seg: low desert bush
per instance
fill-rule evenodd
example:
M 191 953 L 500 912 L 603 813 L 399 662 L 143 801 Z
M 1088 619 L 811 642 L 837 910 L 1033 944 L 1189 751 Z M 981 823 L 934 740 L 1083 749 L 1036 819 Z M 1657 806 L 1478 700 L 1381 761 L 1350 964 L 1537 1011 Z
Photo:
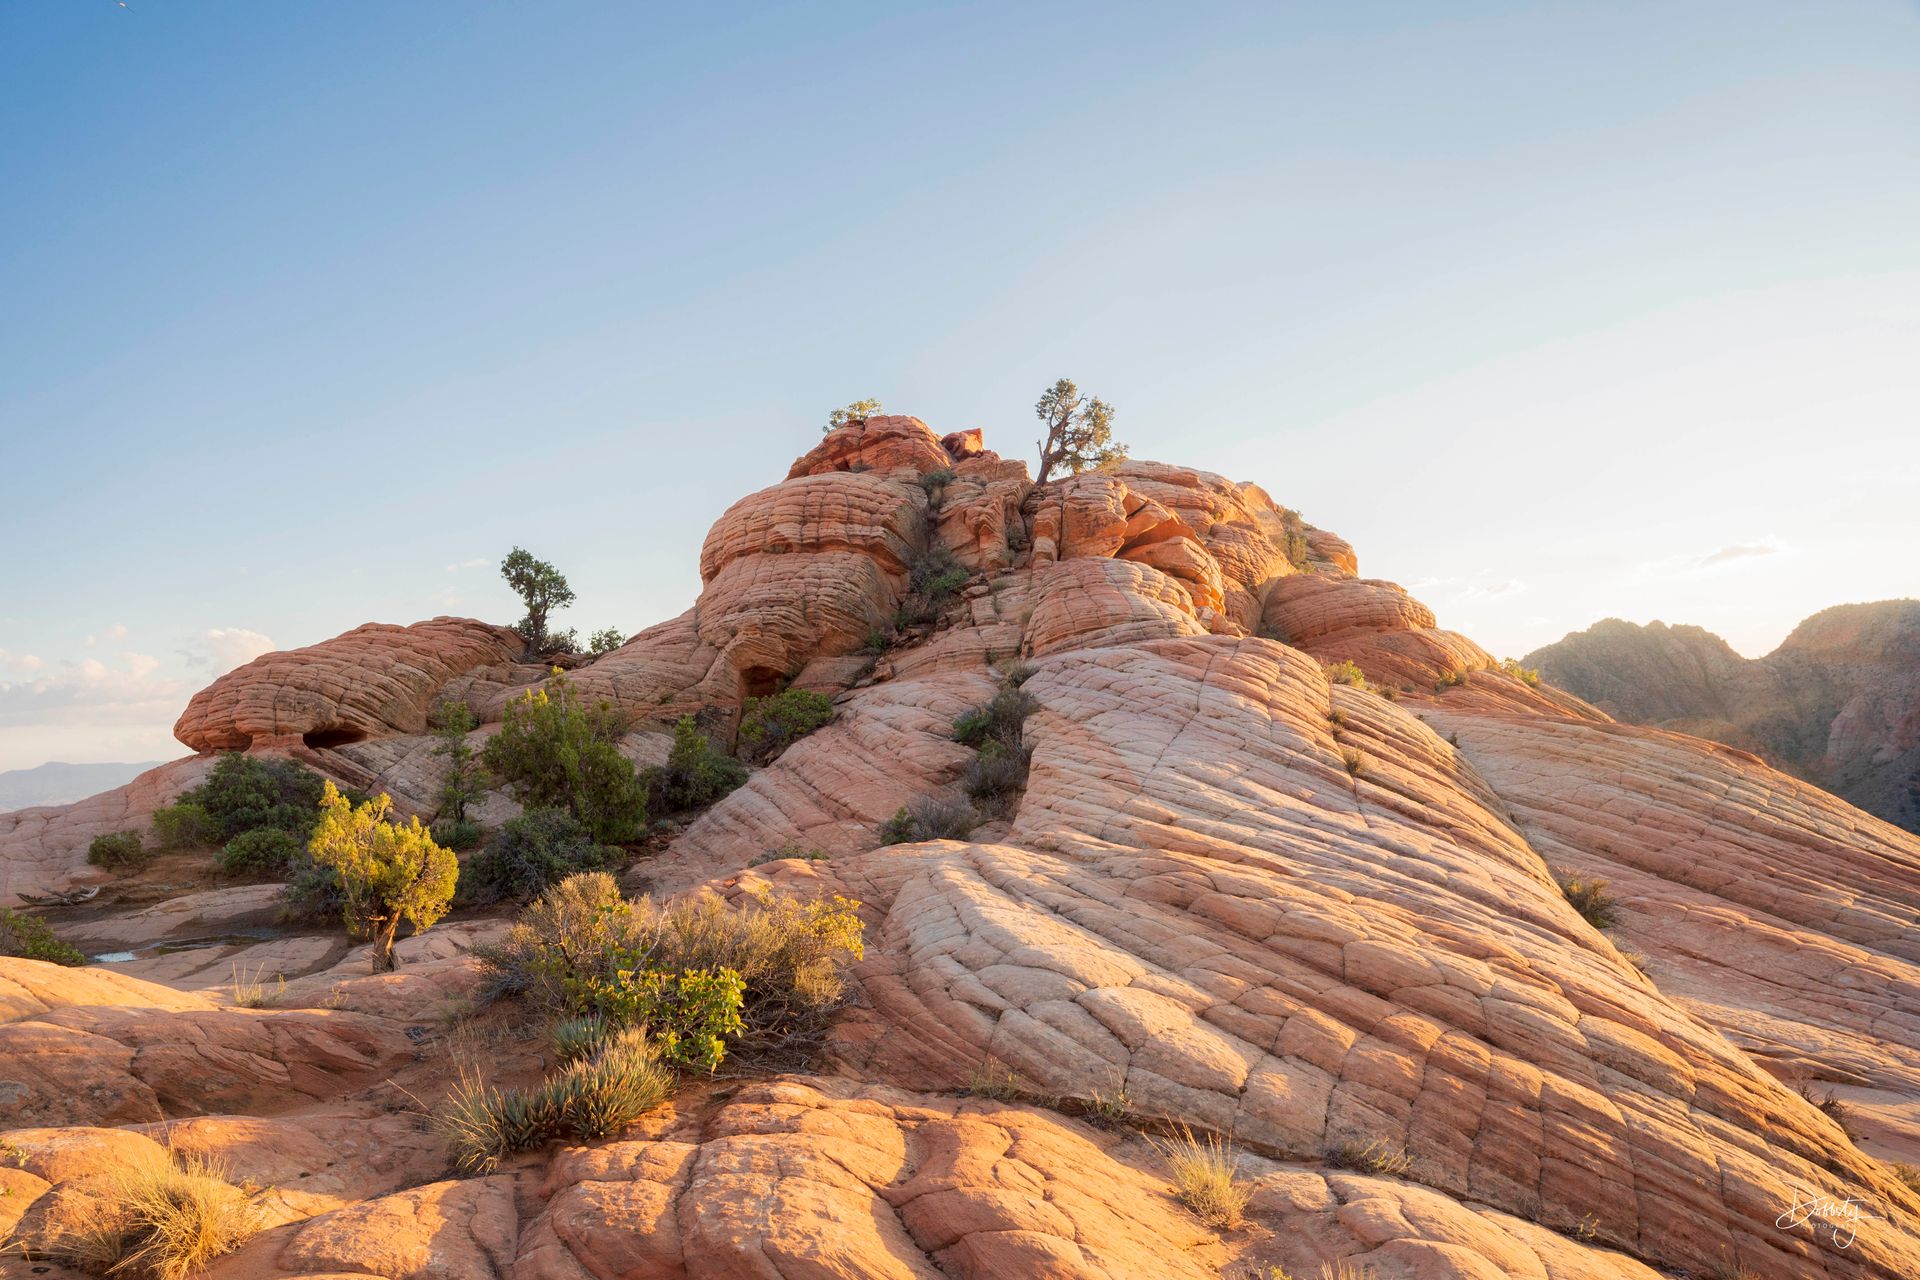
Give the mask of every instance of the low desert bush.
M 1462 669 L 1449 669 L 1443 673 L 1434 686 L 1435 693 L 1439 694 L 1450 688 L 1464 686 L 1468 683 L 1470 673 Z
M 902 807 L 878 829 L 882 843 L 891 845 L 937 839 L 963 839 L 982 823 L 982 815 L 968 802 L 939 797 L 921 797 Z
M 600 873 L 570 877 L 546 891 L 518 920 L 502 943 L 475 951 L 503 989 L 521 992 L 554 1013 L 597 1017 L 609 1026 L 644 1023 L 657 1054 L 681 1065 L 711 1070 L 728 1046 L 753 1053 L 804 1051 L 818 1036 L 845 996 L 845 965 L 863 956 L 862 925 L 853 902 L 837 897 L 805 902 L 769 894 L 735 908 L 708 894 L 658 905 L 649 898 L 626 904 L 610 876 Z
M 99 1183 L 52 1232 L 48 1252 L 94 1274 L 143 1280 L 181 1280 L 247 1240 L 261 1226 L 258 1214 L 241 1190 L 225 1181 L 216 1167 L 195 1157 L 155 1151 L 117 1164 L 101 1174 Z
M 1366 771 L 1367 763 L 1364 753 L 1356 748 L 1343 748 L 1342 753 L 1343 763 L 1348 773 L 1352 776 L 1358 777 Z
M 56 938 L 48 924 L 40 918 L 0 907 L 0 955 L 30 959 L 71 967 L 85 965 L 87 957 L 76 948 Z
M 834 715 L 831 698 L 814 691 L 790 688 L 772 696 L 747 699 L 738 735 L 741 750 L 750 759 L 771 760 L 793 742 L 830 722 Z
M 661 816 L 680 813 L 710 805 L 744 784 L 748 777 L 746 765 L 718 750 L 690 714 L 677 721 L 667 764 L 644 770 L 640 775 L 649 811 Z
M 1368 682 L 1363 670 L 1350 659 L 1344 659 L 1339 662 L 1328 665 L 1325 669 L 1330 682 L 1364 689 L 1368 687 Z
M 631 1029 L 606 1036 L 592 1053 L 576 1058 L 531 1090 L 497 1090 L 471 1071 L 465 1071 L 432 1118 L 435 1127 L 448 1142 L 456 1169 L 464 1173 L 489 1173 L 503 1157 L 561 1138 L 598 1139 L 620 1133 L 672 1094 L 674 1074 L 659 1062 L 643 1031 Z
M 1810 1082 L 1802 1082 L 1799 1087 L 1800 1096 L 1833 1120 L 1849 1140 L 1856 1140 L 1859 1136 L 1851 1107 L 1830 1090 L 1816 1094 L 1812 1088 Z
M 933 471 L 922 473 L 917 480 L 920 486 L 931 498 L 957 478 L 956 472 L 950 468 L 942 468 Z
M 1500 667 L 1503 672 L 1530 686 L 1537 686 L 1542 678 L 1538 669 L 1525 667 L 1519 660 L 1510 657 L 1502 660 Z
M 459 870 L 459 890 L 462 901 L 478 903 L 508 899 L 529 901 L 556 883 L 572 875 L 612 867 L 620 860 L 619 850 L 596 843 L 588 829 L 564 808 L 538 808 L 528 810 L 507 822 L 482 851 Z
M 614 1032 L 614 1028 L 603 1018 L 597 1015 L 563 1019 L 555 1024 L 550 1037 L 554 1055 L 563 1065 L 596 1055 Z
M 243 833 L 260 828 L 278 828 L 304 840 L 317 825 L 324 781 L 319 774 L 291 760 L 258 757 L 234 752 L 223 755 L 203 783 L 181 794 L 174 808 L 184 805 L 196 806 L 206 817 L 211 828 L 206 837 L 208 843 L 224 843 Z
M 1207 1226 L 1227 1230 L 1239 1225 L 1251 1191 L 1239 1182 L 1238 1161 L 1230 1142 L 1212 1133 L 1201 1139 L 1185 1126 L 1155 1144 L 1168 1161 L 1179 1198 Z
M 1029 775 L 1030 757 L 1024 745 L 1010 749 L 997 741 L 989 741 L 971 761 L 963 778 L 963 787 L 971 798 L 985 802 L 1002 802 L 1024 790 Z
M 317 863 L 304 848 L 293 860 L 288 869 L 288 880 L 280 896 L 279 915 L 283 921 L 301 924 L 333 923 L 342 919 L 347 903 L 346 893 L 338 873 L 333 867 Z
M 306 846 L 302 838 L 278 827 L 262 827 L 241 833 L 227 842 L 220 857 L 221 871 L 231 875 L 277 875 L 285 873 L 301 856 Z
M 977 749 L 992 741 L 1016 745 L 1022 741 L 1024 721 L 1038 708 L 1038 702 L 1019 685 L 1004 681 L 1001 686 L 986 704 L 964 713 L 953 722 L 952 736 L 955 741 Z
M 1608 891 L 1608 881 L 1562 872 L 1556 874 L 1555 879 L 1564 897 L 1586 921 L 1598 930 L 1612 929 L 1618 923 L 1618 901 Z
M 137 871 L 151 863 L 151 856 L 145 848 L 139 832 L 127 831 L 95 837 L 90 843 L 86 860 L 91 865 L 112 870 Z
M 610 703 L 603 701 L 589 707 L 564 675 L 556 670 L 545 686 L 508 701 L 501 729 L 481 751 L 482 763 L 527 808 L 564 808 L 573 814 L 599 842 L 619 843 L 636 839 L 646 830 L 648 789 L 616 744 L 625 726 Z
M 1915 1195 L 1920 1196 L 1920 1166 L 1906 1163 L 1894 1162 L 1891 1166 L 1894 1177 Z
M 430 830 L 436 842 L 448 848 L 463 852 L 472 850 L 480 846 L 486 838 L 484 828 L 477 822 L 463 818 L 440 818 L 432 824 Z
M 217 843 L 216 824 L 203 807 L 190 801 L 183 801 L 155 810 L 152 820 L 155 838 L 162 849 L 170 851 Z
M 1395 1147 L 1380 1138 L 1366 1143 L 1347 1142 L 1326 1152 L 1325 1163 L 1331 1167 L 1387 1176 L 1404 1177 L 1412 1167 L 1412 1155 L 1403 1147 Z

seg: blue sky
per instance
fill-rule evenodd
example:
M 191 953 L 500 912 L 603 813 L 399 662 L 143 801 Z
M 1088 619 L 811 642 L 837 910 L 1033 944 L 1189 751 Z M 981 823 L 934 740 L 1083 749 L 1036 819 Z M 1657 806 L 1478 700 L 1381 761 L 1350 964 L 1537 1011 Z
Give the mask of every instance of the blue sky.
M 1399 580 L 1496 653 L 1520 653 L 1607 615 L 1701 623 L 1756 654 L 1826 604 L 1920 593 L 1920 10 L 1903 3 L 1043 5 L 183 4 L 155 0 L 0 3 L 0 547 L 0 767 L 173 755 L 168 728 L 193 689 L 258 649 L 311 643 L 369 619 L 515 615 L 492 566 L 516 542 L 559 564 L 581 596 L 563 624 L 638 630 L 691 602 L 699 540 L 733 499 L 778 480 L 831 407 L 862 395 L 1024 455 L 1038 390 L 1064 374 L 1113 403 L 1133 452 L 1249 478 L 1358 546 L 1364 573 Z

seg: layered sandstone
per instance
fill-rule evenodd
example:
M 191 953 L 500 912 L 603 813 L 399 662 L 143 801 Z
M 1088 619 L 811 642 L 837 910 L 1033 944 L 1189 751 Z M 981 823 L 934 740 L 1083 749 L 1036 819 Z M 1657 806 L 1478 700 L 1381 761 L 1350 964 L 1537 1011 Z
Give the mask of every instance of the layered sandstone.
M 1208 1276 L 1345 1264 L 1384 1280 L 1746 1274 L 1800 1280 L 1920 1275 L 1920 1199 L 1887 1161 L 1920 1157 L 1920 841 L 1734 750 L 1614 721 L 1575 695 L 1517 678 L 1390 581 L 1360 578 L 1353 549 L 1247 483 L 1137 460 L 1032 490 L 1023 467 L 910 418 L 889 415 L 831 432 L 777 484 L 727 509 L 703 545 L 699 600 L 568 677 L 633 720 L 632 753 L 650 759 L 670 718 L 698 710 L 722 728 L 744 698 L 793 682 L 834 694 L 836 715 L 628 872 L 632 887 L 847 894 L 861 901 L 868 947 L 817 1074 L 694 1087 L 618 1139 L 525 1154 L 487 1178 L 448 1178 L 428 1137 L 376 1119 L 447 1086 L 453 1044 L 435 1031 L 479 989 L 466 949 L 498 923 L 467 921 L 406 942 L 399 972 L 376 976 L 327 938 L 285 938 L 197 957 L 151 956 L 107 978 L 0 961 L 0 1080 L 34 1152 L 94 1152 L 22 1171 L 26 1234 L 98 1155 L 173 1122 L 244 1175 L 286 1187 L 261 1204 L 272 1228 L 214 1270 L 223 1277 L 504 1275 L 524 1280 L 701 1276 Z M 196 744 L 305 749 L 431 803 L 436 777 L 421 718 L 434 697 L 464 696 L 493 722 L 510 693 L 540 678 L 493 628 L 445 620 L 281 656 L 227 676 L 188 710 Z M 877 826 L 904 804 L 958 792 L 973 753 L 951 739 L 954 717 L 986 701 L 1011 660 L 1030 663 L 1027 788 L 966 840 L 881 846 Z M 1235 1142 L 1252 1195 L 1247 1226 L 1212 1233 L 1179 1208 L 1152 1136 L 1181 1123 Z M 955 597 L 880 653 L 862 653 L 906 596 L 914 565 L 945 551 L 969 574 Z M 169 935 L 245 902 L 211 896 L 104 915 L 85 937 Z M 269 958 L 291 978 L 279 1008 L 238 1009 L 218 964 L 229 956 Z M 1878 1216 L 1847 1244 L 1781 1213 L 1805 1195 L 1867 1203 Z M 1561 894 L 1562 874 L 1605 877 L 1620 899 L 1620 927 L 1600 933 Z M 992 1062 L 1012 1068 L 1037 1106 L 966 1098 L 964 1086 Z M 495 1071 L 538 1070 L 540 1042 L 502 1037 L 488 1051 Z M 1129 1119 L 1104 1131 L 1075 1118 L 1097 1096 L 1127 1098 Z M 1404 1178 L 1341 1169 L 1361 1150 L 1405 1156 Z M 1842 1090 L 1855 1115 L 1843 1128 L 1815 1090 Z M 360 1176 L 324 1157 L 350 1131 Z M 1331 683 L 1327 667 L 1348 661 L 1366 684 Z

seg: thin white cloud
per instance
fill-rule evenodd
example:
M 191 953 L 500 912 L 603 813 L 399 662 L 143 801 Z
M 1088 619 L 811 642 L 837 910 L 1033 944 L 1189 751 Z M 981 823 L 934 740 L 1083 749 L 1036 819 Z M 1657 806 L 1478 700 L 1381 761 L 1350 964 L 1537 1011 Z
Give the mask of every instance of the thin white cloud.
M 1779 554 L 1785 547 L 1772 538 L 1758 542 L 1733 544 L 1719 548 L 1701 558 L 1698 565 L 1705 568 L 1737 560 Z
M 1642 563 L 1634 567 L 1633 577 L 1638 580 L 1683 578 L 1720 572 L 1731 566 L 1756 559 L 1785 554 L 1793 549 L 1786 543 L 1773 535 L 1750 541 L 1726 544 L 1705 552 L 1683 554 Z
M 217 677 L 277 648 L 274 642 L 262 633 L 244 628 L 213 628 L 202 633 L 187 653 L 187 660 L 191 665 L 208 668 Z
M 0 666 L 15 674 L 26 673 L 41 670 L 46 665 L 43 659 L 34 654 L 14 654 L 4 649 L 0 649 Z
M 468 560 L 447 565 L 446 572 L 455 573 L 485 567 L 492 563 L 487 557 L 477 557 Z
M 1525 583 L 1515 579 L 1503 579 L 1499 581 L 1470 583 L 1461 594 L 1468 599 L 1490 599 L 1519 594 L 1527 589 Z

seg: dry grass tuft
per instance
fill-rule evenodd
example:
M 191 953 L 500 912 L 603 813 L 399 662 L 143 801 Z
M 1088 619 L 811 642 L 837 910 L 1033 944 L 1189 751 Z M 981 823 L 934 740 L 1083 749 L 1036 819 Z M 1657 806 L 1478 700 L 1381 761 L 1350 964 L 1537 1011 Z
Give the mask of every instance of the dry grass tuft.
M 1179 1199 L 1206 1224 L 1217 1229 L 1229 1229 L 1239 1226 L 1251 1192 L 1238 1182 L 1238 1160 L 1230 1142 L 1212 1133 L 1200 1139 L 1185 1125 L 1155 1145 L 1168 1160 Z
M 1023 1097 L 1027 1091 L 1017 1074 L 997 1058 L 988 1056 L 971 1074 L 966 1090 L 969 1095 L 1001 1101 L 1015 1101 Z
M 1386 1176 L 1405 1177 L 1412 1165 L 1412 1157 L 1404 1147 L 1393 1147 L 1380 1138 L 1367 1143 L 1349 1142 L 1331 1150 L 1325 1155 L 1325 1163 L 1332 1167 Z
M 283 996 L 287 981 L 283 974 L 275 973 L 271 982 L 267 978 L 264 964 L 250 971 L 236 960 L 231 966 L 233 1002 L 240 1007 L 252 1009 L 274 1007 Z
M 56 1229 L 48 1251 L 86 1270 L 124 1280 L 180 1280 L 239 1246 L 259 1229 L 258 1215 L 242 1190 L 226 1182 L 215 1165 L 196 1157 L 167 1152 L 132 1161 L 103 1175 L 104 1184 Z

